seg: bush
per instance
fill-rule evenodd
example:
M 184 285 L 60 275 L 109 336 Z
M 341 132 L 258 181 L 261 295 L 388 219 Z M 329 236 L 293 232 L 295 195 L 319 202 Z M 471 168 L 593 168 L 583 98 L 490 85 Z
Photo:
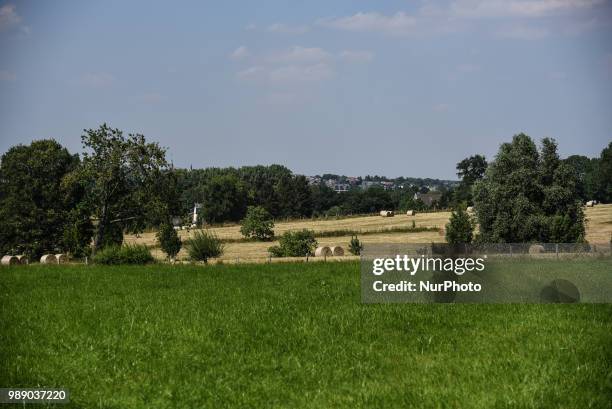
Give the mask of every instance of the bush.
M 160 227 L 157 233 L 157 238 L 160 244 L 161 250 L 165 252 L 170 259 L 174 259 L 179 252 L 182 246 L 182 242 L 175 229 L 169 224 L 163 223 Z
M 268 248 L 268 250 L 269 254 L 273 257 L 285 257 L 284 252 L 284 250 L 279 246 L 272 246 Z
M 145 264 L 153 262 L 155 261 L 149 250 L 145 245 L 126 245 L 122 246 L 112 245 L 104 248 L 98 251 L 93 258 L 93 262 L 97 264 L 111 265 L 130 264 Z
M 193 237 L 188 240 L 187 245 L 189 257 L 193 260 L 207 263 L 209 258 L 220 257 L 223 253 L 224 249 L 224 245 L 214 233 L 205 230 L 203 231 L 196 231 Z
M 349 244 L 349 252 L 354 255 L 360 255 L 361 252 L 363 248 L 363 246 L 359 239 L 358 240 L 357 236 L 352 236 L 351 240 Z
M 253 238 L 260 241 L 269 241 L 273 239 L 274 235 L 273 226 L 274 228 L 274 223 L 270 215 L 267 210 L 260 206 L 249 206 L 245 217 L 242 223 L 240 230 L 242 234 L 245 238 Z
M 338 217 L 342 215 L 343 215 L 343 209 L 339 206 L 332 206 L 332 207 L 328 209 L 325 213 L 325 216 L 328 217 Z
M 317 242 L 313 231 L 305 229 L 300 231 L 287 231 L 279 238 L 279 246 L 271 246 L 268 250 L 271 255 L 275 257 L 300 257 L 312 255 L 317 245 Z
M 450 222 L 446 226 L 446 239 L 449 244 L 471 243 L 473 238 L 473 221 L 470 215 L 460 206 L 456 211 L 453 211 L 450 218 Z

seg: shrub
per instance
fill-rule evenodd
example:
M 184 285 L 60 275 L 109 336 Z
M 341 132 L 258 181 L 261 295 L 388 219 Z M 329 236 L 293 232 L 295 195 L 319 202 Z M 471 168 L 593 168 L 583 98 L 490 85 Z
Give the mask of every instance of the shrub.
M 358 240 L 357 236 L 352 236 L 351 240 L 349 244 L 349 252 L 353 254 L 354 255 L 360 255 L 361 252 L 363 248 L 363 246 L 359 239 Z
M 470 215 L 460 206 L 456 211 L 453 211 L 450 218 L 450 222 L 446 226 L 446 239 L 449 244 L 467 243 L 471 243 L 473 238 L 473 221 Z
M 284 253 L 283 249 L 279 246 L 272 246 L 268 248 L 268 251 L 272 257 L 284 257 Z
M 274 223 L 270 215 L 267 210 L 260 206 L 248 206 L 247 213 L 242 223 L 240 230 L 242 234 L 245 238 L 253 238 L 260 241 L 270 241 L 274 236 L 274 230 L 273 232 Z
M 336 205 L 337 206 L 333 206 L 330 208 L 325 212 L 325 216 L 330 217 L 337 217 L 343 215 L 343 211 L 341 207 Z
M 299 257 L 312 255 L 317 245 L 317 242 L 313 231 L 305 229 L 300 231 L 287 231 L 279 238 L 279 246 L 271 246 L 268 250 L 271 255 L 275 257 Z
M 193 237 L 188 240 L 187 245 L 189 257 L 193 260 L 207 263 L 209 258 L 219 257 L 223 254 L 224 246 L 220 239 L 212 232 L 204 230 L 205 231 L 196 231 Z
M 122 246 L 112 245 L 104 248 L 98 251 L 93 258 L 93 263 L 108 265 L 131 264 L 145 264 L 153 262 L 155 261 L 149 250 L 145 245 L 126 245 Z
M 179 252 L 182 246 L 182 242 L 175 229 L 170 224 L 165 223 L 161 224 L 158 232 L 157 233 L 157 238 L 160 244 L 161 250 L 165 252 L 170 259 L 174 259 Z

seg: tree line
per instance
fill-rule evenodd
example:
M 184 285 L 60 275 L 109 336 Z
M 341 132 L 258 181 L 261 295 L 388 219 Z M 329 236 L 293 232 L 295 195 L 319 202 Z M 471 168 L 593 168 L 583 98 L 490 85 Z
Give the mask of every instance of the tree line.
M 208 224 L 242 221 L 250 207 L 258 206 L 275 219 L 374 213 L 384 209 L 404 210 L 409 209 L 421 210 L 427 207 L 422 201 L 414 199 L 414 193 L 424 190 L 422 186 L 407 186 L 403 189 L 386 190 L 379 186 L 336 193 L 324 184 L 310 185 L 307 179 L 280 165 L 232 168 L 176 169 L 166 160 L 166 150 L 140 134 L 128 134 L 104 124 L 98 128 L 85 130 L 82 139 L 83 153 L 73 154 L 55 140 L 37 140 L 28 145 L 16 145 L 3 154 L 0 166 L 0 253 L 5 254 L 25 254 L 34 258 L 47 251 L 69 252 L 76 256 L 83 256 L 108 246 L 122 244 L 124 232 L 136 232 L 169 224 L 177 216 L 188 219 L 195 203 L 201 203 L 201 222 Z M 503 146 L 491 164 L 479 154 L 458 162 L 457 170 L 461 183 L 455 188 L 441 188 L 441 198 L 433 205 L 439 208 L 457 208 L 475 204 L 482 237 L 494 241 L 546 238 L 578 241 L 584 230 L 580 202 L 586 200 L 612 201 L 612 142 L 597 159 L 573 156 L 563 160 L 558 157 L 554 140 L 544 139 L 541 152 L 529 136 L 521 134 Z

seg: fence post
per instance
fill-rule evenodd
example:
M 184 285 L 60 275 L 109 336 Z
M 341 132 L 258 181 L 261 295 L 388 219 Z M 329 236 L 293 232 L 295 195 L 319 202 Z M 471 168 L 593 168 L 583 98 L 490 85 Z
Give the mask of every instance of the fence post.
M 559 254 L 558 243 L 555 243 L 555 246 L 556 258 L 559 259 Z
M 512 246 L 510 243 L 509 246 L 510 257 L 512 257 L 513 253 L 512 252 Z

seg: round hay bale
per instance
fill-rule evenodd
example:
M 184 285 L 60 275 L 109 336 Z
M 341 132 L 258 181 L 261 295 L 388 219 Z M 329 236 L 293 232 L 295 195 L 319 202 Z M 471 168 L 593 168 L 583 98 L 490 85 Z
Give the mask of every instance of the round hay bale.
M 60 253 L 55 255 L 56 259 L 56 262 L 59 264 L 67 263 L 68 261 L 68 256 L 65 254 Z
M 332 247 L 331 248 L 331 252 L 333 256 L 344 256 L 344 249 L 340 246 L 334 246 Z
M 586 202 L 586 207 L 594 207 L 595 203 L 594 199 Z
M 406 213 L 407 216 L 415 216 L 416 214 L 417 213 L 413 210 L 408 210 Z
M 41 257 L 40 262 L 42 264 L 55 264 L 57 263 L 56 258 L 54 254 L 46 254 Z
M 385 217 L 393 217 L 395 212 L 387 210 L 383 210 L 381 211 L 380 212 L 380 216 Z
M 1 262 L 2 265 L 14 265 L 19 264 L 19 260 L 18 257 L 10 255 L 6 255 L 2 257 Z
M 28 264 L 28 260 L 26 256 L 24 255 L 17 255 L 16 257 L 18 258 L 19 262 L 19 264 Z
M 317 247 L 315 251 L 315 257 L 319 257 L 332 256 L 332 252 L 330 248 L 331 247 L 325 246 L 319 246 L 321 247 Z
M 531 254 L 537 254 L 544 253 L 545 251 L 544 246 L 537 244 L 535 244 L 530 246 L 528 251 L 530 255 Z

